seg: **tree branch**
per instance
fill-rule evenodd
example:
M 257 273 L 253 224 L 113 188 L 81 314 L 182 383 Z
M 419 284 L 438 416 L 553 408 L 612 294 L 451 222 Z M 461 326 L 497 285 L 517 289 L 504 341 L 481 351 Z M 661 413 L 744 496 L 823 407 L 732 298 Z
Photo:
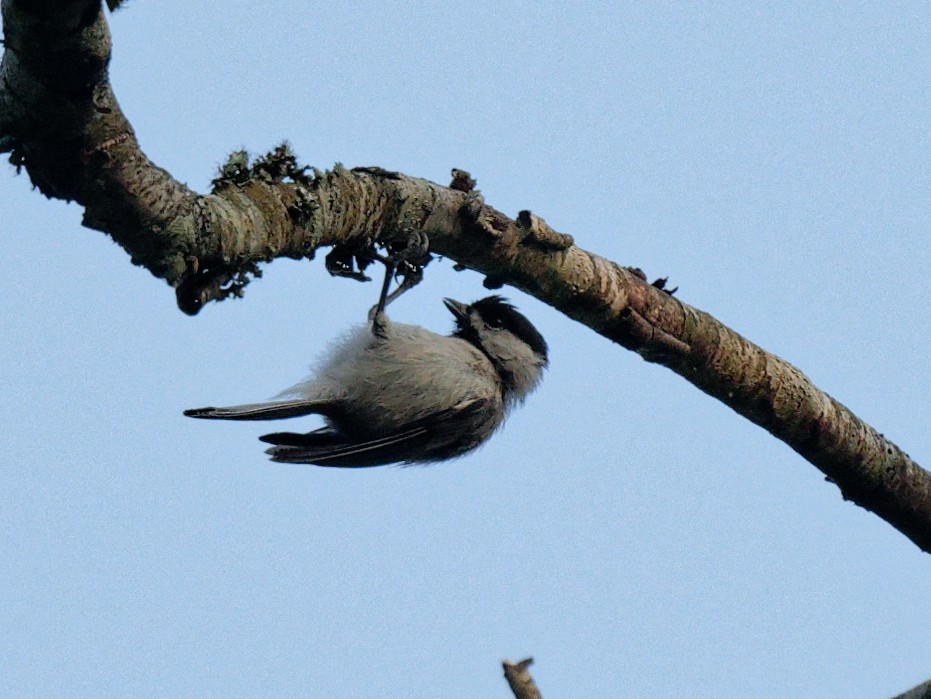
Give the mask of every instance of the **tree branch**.
M 809 381 L 797 368 L 760 348 L 705 313 L 671 296 L 659 280 L 650 285 L 640 270 L 626 268 L 575 246 L 571 237 L 556 231 L 527 210 L 512 219 L 485 203 L 468 173 L 454 171 L 450 187 L 376 168 L 313 170 L 300 166 L 286 145 L 251 163 L 244 153 L 234 153 L 215 179 L 210 195 L 195 194 L 145 157 L 112 92 L 107 75 L 111 38 L 98 0 L 2 0 L 5 48 L 0 69 L 0 145 L 46 197 L 77 201 L 85 208 L 84 225 L 107 233 L 130 254 L 132 261 L 173 285 L 182 311 L 195 314 L 206 302 L 240 294 L 251 277 L 259 275 L 259 264 L 279 257 L 312 258 L 319 247 L 336 246 L 328 261 L 349 266 L 363 248 L 427 234 L 431 251 L 484 274 L 489 289 L 509 283 L 651 362 L 666 366 L 788 444 L 836 483 L 844 497 L 886 519 L 925 551 L 931 552 L 931 476 L 887 439 Z
M 542 699 L 541 695 L 528 669 L 533 663 L 533 658 L 527 658 L 516 663 L 505 660 L 502 664 L 505 677 L 515 698 L 516 699 Z
M 894 699 L 931 699 L 931 679 L 893 698 Z

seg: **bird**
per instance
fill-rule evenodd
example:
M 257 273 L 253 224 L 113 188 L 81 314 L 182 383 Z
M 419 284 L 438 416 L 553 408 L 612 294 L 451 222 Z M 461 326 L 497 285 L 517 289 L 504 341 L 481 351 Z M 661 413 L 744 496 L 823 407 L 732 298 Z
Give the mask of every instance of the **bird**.
M 384 291 L 381 303 L 373 310 L 372 323 L 355 329 L 333 347 L 309 378 L 286 390 L 270 402 L 184 410 L 184 414 L 193 418 L 235 420 L 272 420 L 317 414 L 323 417 L 324 426 L 306 433 L 278 432 L 263 435 L 259 440 L 272 445 L 266 452 L 274 462 L 352 468 L 399 464 L 429 464 L 459 457 L 483 445 L 504 422 L 511 409 L 520 404 L 538 386 L 549 360 L 547 343 L 537 329 L 505 298 L 495 295 L 467 304 L 447 298 L 443 301 L 456 320 L 452 334 L 443 336 L 416 325 L 392 322 L 384 313 Z

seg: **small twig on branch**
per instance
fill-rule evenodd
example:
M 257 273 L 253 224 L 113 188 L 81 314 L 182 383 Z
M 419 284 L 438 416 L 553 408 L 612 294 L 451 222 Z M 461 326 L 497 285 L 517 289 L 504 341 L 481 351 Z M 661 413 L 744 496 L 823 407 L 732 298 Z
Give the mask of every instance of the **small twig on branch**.
M 528 667 L 533 664 L 533 658 L 529 657 L 516 663 L 505 660 L 502 664 L 505 677 L 516 699 L 542 699 L 539 691 L 533 679 L 528 670 Z

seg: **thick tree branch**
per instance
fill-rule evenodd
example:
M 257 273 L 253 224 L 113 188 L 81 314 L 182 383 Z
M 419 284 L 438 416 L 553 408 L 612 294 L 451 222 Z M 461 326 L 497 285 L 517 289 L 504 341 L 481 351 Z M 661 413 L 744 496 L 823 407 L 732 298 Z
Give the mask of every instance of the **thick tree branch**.
M 97 0 L 62 2 L 31 0 L 2 0 L 5 50 L 0 68 L 0 144 L 5 142 L 15 164 L 25 165 L 34 185 L 48 197 L 77 201 L 85 207 L 84 225 L 104 231 L 131 254 L 134 262 L 148 266 L 158 277 L 175 278 L 179 271 L 171 266 L 179 263 L 162 252 L 167 247 L 178 247 L 164 225 L 191 210 L 197 195 L 150 162 L 140 150 L 131 127 L 116 102 L 106 74 L 111 51 L 109 32 Z
M 208 195 L 196 194 L 145 158 L 106 78 L 111 42 L 98 0 L 2 0 L 6 49 L 0 67 L 0 144 L 46 196 L 77 201 L 85 208 L 84 225 L 106 232 L 140 264 L 175 287 L 181 309 L 194 314 L 205 302 L 239 294 L 260 263 L 278 257 L 311 258 L 321 246 L 337 246 L 330 259 L 343 263 L 374 242 L 385 244 L 426 233 L 432 251 L 484 274 L 489 288 L 508 284 L 521 289 L 650 361 L 666 366 L 791 446 L 835 482 L 844 496 L 889 521 L 925 551 L 931 552 L 931 476 L 888 440 L 810 382 L 798 369 L 760 348 L 706 314 L 678 300 L 639 273 L 581 249 L 528 211 L 512 219 L 486 204 L 468 174 L 456 170 L 450 187 L 375 168 L 307 172 L 285 146 L 250 164 L 244 153 L 233 153 Z

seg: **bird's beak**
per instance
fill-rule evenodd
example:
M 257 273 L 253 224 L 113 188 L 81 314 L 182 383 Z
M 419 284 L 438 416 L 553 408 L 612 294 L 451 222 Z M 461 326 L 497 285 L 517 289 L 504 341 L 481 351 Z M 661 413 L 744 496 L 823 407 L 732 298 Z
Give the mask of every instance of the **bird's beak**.
M 451 313 L 458 319 L 463 319 L 467 317 L 469 313 L 469 306 L 458 301 L 448 298 L 444 298 L 444 303 Z

